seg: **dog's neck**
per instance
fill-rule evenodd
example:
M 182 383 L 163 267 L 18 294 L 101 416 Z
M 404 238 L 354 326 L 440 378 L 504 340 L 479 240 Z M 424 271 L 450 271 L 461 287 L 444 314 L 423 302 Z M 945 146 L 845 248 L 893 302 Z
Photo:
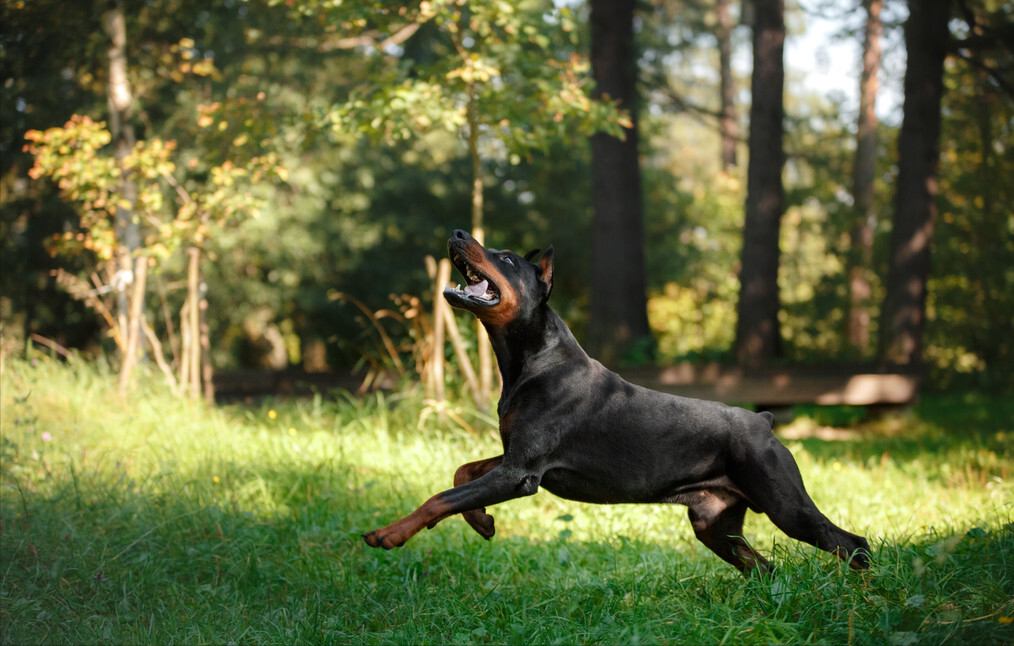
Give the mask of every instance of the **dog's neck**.
M 541 373 L 554 363 L 588 362 L 589 358 L 561 317 L 548 304 L 543 304 L 526 321 L 516 321 L 502 327 L 485 325 L 496 357 L 503 384 L 500 401 L 506 398 L 525 378 L 526 374 Z

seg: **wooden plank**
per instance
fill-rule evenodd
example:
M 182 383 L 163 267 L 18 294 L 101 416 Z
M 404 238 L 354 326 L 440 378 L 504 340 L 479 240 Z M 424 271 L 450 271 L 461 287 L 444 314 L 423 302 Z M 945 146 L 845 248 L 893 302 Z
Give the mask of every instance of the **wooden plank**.
M 710 364 L 699 365 L 683 363 L 659 368 L 643 367 L 621 370 L 620 374 L 631 382 L 654 389 L 687 397 L 750 405 L 787 406 L 798 404 L 841 405 L 905 405 L 915 401 L 922 376 L 917 371 L 893 370 L 889 367 L 850 365 L 804 366 L 753 372 L 747 372 L 739 368 Z M 306 373 L 298 370 L 274 371 L 249 371 L 215 373 L 215 387 L 220 399 L 229 400 L 268 395 L 299 395 L 325 391 L 338 387 L 354 391 L 362 380 L 348 373 Z
M 624 378 L 639 385 L 683 396 L 721 401 L 727 403 L 773 405 L 813 404 L 824 405 L 846 405 L 907 404 L 915 400 L 921 377 L 917 372 L 873 372 L 866 366 L 827 366 L 775 369 L 748 373 L 738 368 L 710 364 L 699 366 L 688 364 L 678 364 L 661 368 L 640 368 L 621 371 Z

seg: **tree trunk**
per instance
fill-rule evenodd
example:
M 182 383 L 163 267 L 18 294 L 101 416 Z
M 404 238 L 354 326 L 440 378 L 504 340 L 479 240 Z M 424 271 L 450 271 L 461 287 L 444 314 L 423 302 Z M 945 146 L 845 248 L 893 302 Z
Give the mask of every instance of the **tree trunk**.
M 591 295 L 586 344 L 591 352 L 606 364 L 616 363 L 637 344 L 650 340 L 646 308 L 645 265 L 643 243 L 643 201 L 639 166 L 636 87 L 637 63 L 634 42 L 634 0 L 591 0 L 590 5 L 592 71 L 596 82 L 595 97 L 615 100 L 630 113 L 633 124 L 623 140 L 601 133 L 592 136 L 593 209 Z
M 785 34 L 783 0 L 754 0 L 753 63 L 749 133 L 749 157 L 745 223 L 740 274 L 740 295 L 737 314 L 736 345 L 737 360 L 746 367 L 759 367 L 781 353 L 778 281 L 780 221 L 784 207 L 784 192 L 781 175 L 784 162 L 783 143 L 783 86 L 784 82 L 783 49 Z
M 214 372 L 211 359 L 210 340 L 210 326 L 207 319 L 208 303 L 206 296 L 207 288 L 205 281 L 201 279 L 199 287 L 200 296 L 199 301 L 199 317 L 201 373 L 202 389 L 205 402 L 210 405 L 214 403 L 215 392 L 214 385 Z
M 126 393 L 131 383 L 133 367 L 137 361 L 140 350 L 140 341 L 146 321 L 144 321 L 143 306 L 146 287 L 146 275 L 148 258 L 144 256 L 138 256 L 134 264 L 133 276 L 128 303 L 127 327 L 124 331 L 126 352 L 122 358 L 122 363 L 119 376 L 119 386 L 121 393 Z
M 720 66 L 720 116 L 719 121 L 721 140 L 721 162 L 723 170 L 728 170 L 737 165 L 737 143 L 739 132 L 735 109 L 735 84 L 731 66 L 731 44 L 732 22 L 729 10 L 729 0 L 716 0 L 715 8 L 717 21 L 716 36 L 718 43 Z
M 116 161 L 122 172 L 120 190 L 125 201 L 132 204 L 136 199 L 136 187 L 122 170 L 124 160 L 133 150 L 135 143 L 133 128 L 130 122 L 133 98 L 127 70 L 125 18 L 121 4 L 117 3 L 103 15 L 103 25 L 110 42 L 107 50 L 109 79 L 108 90 L 109 127 Z M 115 277 L 113 282 L 118 288 L 116 319 L 126 346 L 121 348 L 121 386 L 125 387 L 134 363 L 140 354 L 140 334 L 132 334 L 130 330 L 141 330 L 141 325 L 132 316 L 144 316 L 143 303 L 134 303 L 127 289 L 132 283 L 140 279 L 135 273 L 135 262 L 140 262 L 135 253 L 141 244 L 138 228 L 133 222 L 131 209 L 119 204 L 116 213 L 115 234 L 117 243 Z
M 853 191 L 855 218 L 850 233 L 848 280 L 850 303 L 846 334 L 849 344 L 863 355 L 869 348 L 869 300 L 871 295 L 870 276 L 872 265 L 873 239 L 876 215 L 874 208 L 874 183 L 877 148 L 877 133 L 878 123 L 875 111 L 881 55 L 880 38 L 882 27 L 880 15 L 884 0 L 863 0 L 867 15 L 865 29 L 856 150 L 853 168 Z
M 904 84 L 904 115 L 899 140 L 899 173 L 896 188 L 893 225 L 889 246 L 889 267 L 881 318 L 880 355 L 882 359 L 899 364 L 921 364 L 925 320 L 926 286 L 930 270 L 930 252 L 936 208 L 937 177 L 943 84 L 943 67 L 949 43 L 950 0 L 909 0 L 909 17 L 905 25 L 907 63 Z
M 450 263 L 441 261 L 438 265 L 436 273 L 434 307 L 432 317 L 432 326 L 433 342 L 427 393 L 438 402 L 444 402 L 446 397 L 445 389 L 444 362 L 445 329 L 446 319 L 443 313 L 444 308 L 449 307 L 445 299 L 441 296 L 440 292 L 447 284 L 450 278 L 451 270 Z M 445 416 L 443 408 L 439 408 L 439 417 L 442 422 Z
M 200 340 L 200 268 L 201 250 L 196 247 L 192 247 L 187 250 L 188 256 L 187 281 L 187 299 L 189 304 L 185 318 L 181 316 L 181 326 L 185 331 L 182 336 L 190 341 L 187 346 L 189 369 L 186 380 L 182 381 L 184 391 L 192 398 L 197 399 L 201 393 L 201 364 L 202 350 Z
M 478 147 L 479 125 L 474 81 L 469 83 L 468 90 L 467 118 L 468 122 L 468 145 L 472 166 L 472 235 L 481 245 L 485 245 L 484 232 L 484 188 L 481 173 L 481 160 Z M 485 327 L 476 319 L 475 324 L 477 328 L 479 389 L 474 398 L 477 408 L 486 408 L 493 397 L 493 358 L 491 345 Z

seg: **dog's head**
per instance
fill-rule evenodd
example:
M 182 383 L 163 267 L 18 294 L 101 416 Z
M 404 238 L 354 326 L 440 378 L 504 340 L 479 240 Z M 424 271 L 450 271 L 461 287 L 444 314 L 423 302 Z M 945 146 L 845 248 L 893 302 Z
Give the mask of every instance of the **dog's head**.
M 549 247 L 535 263 L 531 261 L 540 251 L 535 249 L 523 257 L 508 250 L 486 249 L 465 231 L 455 230 L 448 241 L 449 259 L 465 279 L 465 287 L 448 285 L 443 295 L 451 306 L 470 311 L 483 323 L 496 327 L 504 327 L 513 321 L 525 318 L 548 300 L 552 288 L 553 268 L 553 248 Z

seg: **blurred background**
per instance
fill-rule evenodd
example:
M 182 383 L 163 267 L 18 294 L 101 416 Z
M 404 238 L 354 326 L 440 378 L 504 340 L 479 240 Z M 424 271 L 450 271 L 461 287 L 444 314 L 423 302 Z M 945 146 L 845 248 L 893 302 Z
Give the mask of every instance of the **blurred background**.
M 0 33 L 0 330 L 4 355 L 24 353 L 29 346 L 110 362 L 127 385 L 136 364 L 160 368 L 180 394 L 213 396 L 216 375 L 253 372 L 348 376 L 373 386 L 426 374 L 434 353 L 453 358 L 454 346 L 434 348 L 431 334 L 447 322 L 435 301 L 447 237 L 454 228 L 469 229 L 493 248 L 556 248 L 553 303 L 593 355 L 614 366 L 662 366 L 685 362 L 757 368 L 802 365 L 899 366 L 926 374 L 926 387 L 1011 391 L 1014 305 L 1014 13 L 1008 3 L 990 0 L 890 0 L 559 2 L 316 0 L 4 0 Z M 449 323 L 468 353 L 477 347 L 475 323 L 460 314 Z

